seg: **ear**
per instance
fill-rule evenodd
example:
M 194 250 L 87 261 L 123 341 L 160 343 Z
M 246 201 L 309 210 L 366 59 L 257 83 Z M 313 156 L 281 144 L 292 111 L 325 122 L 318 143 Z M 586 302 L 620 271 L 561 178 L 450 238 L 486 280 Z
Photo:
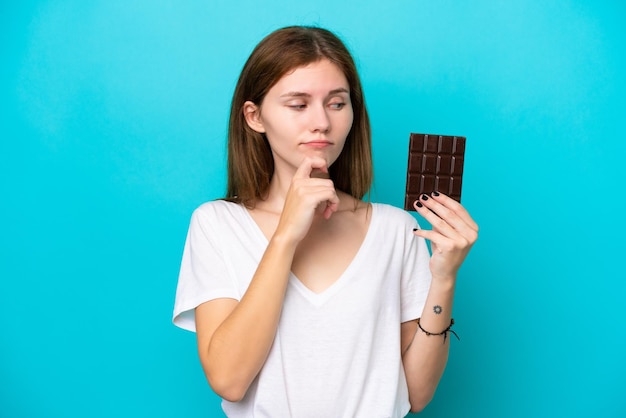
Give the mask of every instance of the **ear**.
M 259 133 L 265 133 L 265 129 L 261 120 L 260 115 L 260 108 L 255 104 L 251 101 L 246 101 L 243 106 L 243 110 L 244 117 L 249 127 L 255 131 Z

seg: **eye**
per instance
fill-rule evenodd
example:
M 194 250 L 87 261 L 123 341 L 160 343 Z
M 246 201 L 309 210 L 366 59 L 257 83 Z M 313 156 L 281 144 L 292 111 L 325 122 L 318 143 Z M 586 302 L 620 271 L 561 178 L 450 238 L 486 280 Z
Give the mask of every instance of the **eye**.
M 346 104 L 347 103 L 341 102 L 338 102 L 334 103 L 330 103 L 329 106 L 332 109 L 336 110 L 340 110 L 344 108 Z
M 306 104 L 302 103 L 289 103 L 291 104 L 287 104 L 287 107 L 294 110 L 303 110 L 306 108 Z

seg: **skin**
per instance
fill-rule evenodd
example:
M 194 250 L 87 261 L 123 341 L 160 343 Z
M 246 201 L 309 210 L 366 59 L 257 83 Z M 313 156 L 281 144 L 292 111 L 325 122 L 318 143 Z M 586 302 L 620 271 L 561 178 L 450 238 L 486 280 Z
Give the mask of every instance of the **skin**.
M 458 270 L 478 236 L 478 227 L 467 211 L 459 203 L 443 194 L 423 195 L 414 206 L 417 212 L 432 224 L 433 230 L 419 230 L 412 232 L 417 236 L 430 240 L 433 252 L 429 265 L 432 275 L 432 282 L 420 322 L 423 328 L 433 333 L 439 333 L 450 325 L 452 307 Z M 417 330 L 417 322 L 410 321 L 402 324 L 402 334 L 403 363 L 409 389 L 409 397 L 412 412 L 419 412 L 430 402 L 447 363 L 450 337 L 442 340 L 443 336 L 429 336 L 423 332 Z
M 256 203 L 250 214 L 268 239 L 269 243 L 247 291 L 239 302 L 232 299 L 218 299 L 207 302 L 196 308 L 196 322 L 199 356 L 209 383 L 217 394 L 231 402 L 241 399 L 265 362 L 276 332 L 290 271 L 306 286 L 317 294 L 329 287 L 348 266 L 360 247 L 369 226 L 368 205 L 334 188 L 333 182 L 325 174 L 340 154 L 353 121 L 353 113 L 349 95 L 349 86 L 341 70 L 325 59 L 289 72 L 271 88 L 261 104 L 246 102 L 242 110 L 250 128 L 266 134 L 272 150 L 275 166 L 268 197 Z M 418 212 L 434 225 L 432 231 L 413 231 L 415 235 L 431 240 L 434 251 L 430 263 L 433 279 L 421 323 L 424 328 L 438 332 L 449 325 L 457 271 L 477 236 L 477 226 L 460 204 L 442 194 L 425 200 Z M 430 336 L 417 331 L 417 323 L 411 321 L 401 325 L 403 358 L 412 410 L 419 411 L 430 401 L 445 367 L 449 343 L 442 344 L 442 337 Z M 438 315 L 433 309 L 436 304 L 442 308 Z

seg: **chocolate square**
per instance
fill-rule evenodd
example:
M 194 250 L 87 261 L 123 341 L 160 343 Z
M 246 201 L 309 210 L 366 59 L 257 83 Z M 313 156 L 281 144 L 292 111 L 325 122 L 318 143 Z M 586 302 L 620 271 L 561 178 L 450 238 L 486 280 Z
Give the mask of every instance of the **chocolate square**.
M 418 199 L 421 194 L 429 194 L 435 191 L 441 192 L 460 202 L 461 198 L 461 190 L 466 137 L 412 133 L 410 137 L 404 210 L 414 211 L 413 202 Z

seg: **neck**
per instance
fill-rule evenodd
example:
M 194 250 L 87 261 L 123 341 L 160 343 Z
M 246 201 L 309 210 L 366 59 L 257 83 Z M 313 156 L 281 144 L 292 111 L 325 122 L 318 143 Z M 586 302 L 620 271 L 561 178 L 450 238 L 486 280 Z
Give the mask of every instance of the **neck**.
M 257 201 L 255 207 L 270 212 L 278 214 L 282 212 L 288 191 L 291 185 L 295 170 L 275 170 L 271 179 L 267 196 L 265 199 Z M 340 205 L 341 209 L 350 209 L 354 210 L 358 204 L 357 200 L 337 189 L 340 200 Z M 329 178 L 329 174 L 318 169 L 314 169 L 311 174 L 311 177 L 324 178 Z
M 264 199 L 257 201 L 255 206 L 266 211 L 277 213 L 281 213 L 284 206 L 285 200 L 295 171 L 291 173 L 286 173 L 280 170 L 275 170 L 272 176 L 267 195 Z

